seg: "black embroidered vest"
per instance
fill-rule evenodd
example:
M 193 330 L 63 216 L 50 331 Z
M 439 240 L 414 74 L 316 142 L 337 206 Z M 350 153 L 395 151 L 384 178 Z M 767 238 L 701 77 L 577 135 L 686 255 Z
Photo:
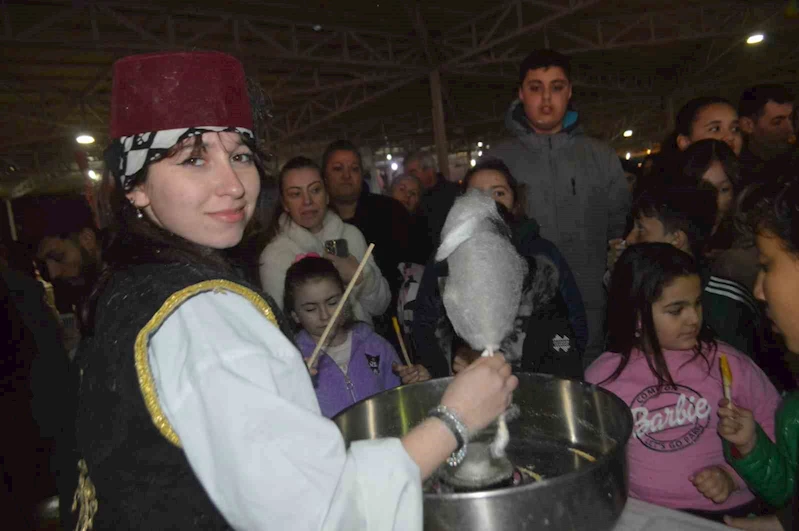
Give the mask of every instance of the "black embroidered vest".
M 271 308 L 278 308 L 271 300 L 234 278 L 227 278 L 209 270 L 193 266 L 176 264 L 139 266 L 115 274 L 102 294 L 97 307 L 94 336 L 83 341 L 76 355 L 81 371 L 80 400 L 77 422 L 78 442 L 93 489 L 86 489 L 87 478 L 82 475 L 81 497 L 85 507 L 95 501 L 87 498 L 96 497 L 96 514 L 87 513 L 83 518 L 84 523 L 93 519 L 94 531 L 112 530 L 199 529 L 205 530 L 231 529 L 213 504 L 189 465 L 178 437 L 161 411 L 147 357 L 149 339 L 172 311 L 188 298 L 204 291 L 219 290 L 238 292 L 250 300 L 268 318 L 286 330 L 282 317 L 272 313 Z

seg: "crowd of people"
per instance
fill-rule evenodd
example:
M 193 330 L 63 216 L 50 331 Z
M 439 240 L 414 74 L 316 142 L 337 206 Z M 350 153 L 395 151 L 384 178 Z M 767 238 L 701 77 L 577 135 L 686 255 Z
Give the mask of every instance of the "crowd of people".
M 503 413 L 518 382 L 512 371 L 541 372 L 597 384 L 622 398 L 633 414 L 634 430 L 628 446 L 631 497 L 749 529 L 793 529 L 798 466 L 796 380 L 783 359 L 799 349 L 799 179 L 794 148 L 794 97 L 785 87 L 761 84 L 745 91 L 738 105 L 713 95 L 692 99 L 681 108 L 661 151 L 636 166 L 624 165 L 611 147 L 585 133 L 573 103 L 570 59 L 550 49 L 532 52 L 520 65 L 518 97 L 505 116 L 508 138 L 485 153 L 457 184 L 439 174 L 435 157 L 423 150 L 403 157 L 403 169 L 381 191 L 368 188 L 359 148 L 346 140 L 332 141 L 318 161 L 304 155 L 285 162 L 277 176 L 278 201 L 272 213 L 258 209 L 266 176 L 243 71 L 236 59 L 219 53 L 170 53 L 128 57 L 115 63 L 111 138 L 99 209 L 105 222 L 101 232 L 89 216 L 44 235 L 20 272 L 9 257 L 2 271 L 9 315 L 9 345 L 34 351 L 29 378 L 38 383 L 62 374 L 57 383 L 33 386 L 36 418 L 57 443 L 56 465 L 63 521 L 102 529 L 179 527 L 187 522 L 201 528 L 418 529 L 421 525 L 421 480 L 457 453 L 468 437 Z M 467 189 L 492 196 L 513 246 L 528 265 L 519 310 L 497 358 L 483 358 L 454 331 L 442 299 L 449 266 L 434 256 L 450 208 Z M 454 375 L 438 409 L 400 440 L 363 441 L 346 447 L 331 418 L 357 401 L 398 386 Z M 67 355 L 56 316 L 71 312 L 80 316 L 82 341 Z M 724 355 L 735 377 L 730 399 L 725 399 L 718 364 Z M 36 304 L 47 281 L 55 282 L 59 311 Z M 328 327 L 350 281 L 355 285 L 338 319 Z M 43 413 L 42 396 L 59 406 L 58 420 Z M 305 363 L 319 345 L 322 353 L 312 366 Z M 162 86 L 165 78 L 177 83 L 179 94 Z M 371 243 L 375 250 L 356 275 Z M 69 512 L 78 483 L 77 512 Z M 397 354 L 407 345 L 411 363 Z

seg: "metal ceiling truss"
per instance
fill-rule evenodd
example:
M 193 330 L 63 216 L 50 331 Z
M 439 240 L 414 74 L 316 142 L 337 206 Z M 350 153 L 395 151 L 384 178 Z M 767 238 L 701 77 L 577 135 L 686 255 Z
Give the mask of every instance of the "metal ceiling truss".
M 743 36 L 754 30 L 778 31 L 797 28 L 796 22 L 781 22 L 785 4 L 778 2 L 760 2 L 756 3 L 730 2 L 703 5 L 693 8 L 655 10 L 627 15 L 570 19 L 570 31 L 564 30 L 557 20 L 596 3 L 590 0 L 570 3 L 571 7 L 526 0 L 514 0 L 513 2 L 496 7 L 471 23 L 469 32 L 450 32 L 443 45 L 447 49 L 465 50 L 462 54 L 449 60 L 461 67 L 481 67 L 492 64 L 509 64 L 518 66 L 525 57 L 525 53 L 517 53 L 515 47 L 503 48 L 497 46 L 523 34 L 529 40 L 531 30 L 540 33 L 541 40 L 538 45 L 542 47 L 553 47 L 568 55 L 641 47 L 647 47 L 726 36 Z M 496 18 L 498 11 L 502 19 L 515 18 L 519 30 L 507 33 L 490 43 L 479 37 L 481 24 L 486 25 Z M 525 26 L 523 8 L 525 4 L 548 5 L 551 12 L 544 20 Z M 715 62 L 722 57 L 710 55 L 706 62 Z M 495 31 L 495 21 L 488 31 L 490 36 Z M 467 62 L 464 58 L 478 55 L 477 59 Z M 476 48 L 485 53 L 475 54 Z
M 61 46 L 72 49 L 101 50 L 118 50 L 125 53 L 172 49 L 214 48 L 226 50 L 247 59 L 267 59 L 289 63 L 303 62 L 401 70 L 418 69 L 421 51 L 416 38 L 412 36 L 344 27 L 315 25 L 271 18 L 200 9 L 173 9 L 159 4 L 142 2 L 77 2 L 31 25 L 20 27 L 20 20 L 15 20 L 13 5 L 2 11 L 4 32 L 1 41 L 4 46 L 30 47 Z M 26 9 L 35 8 L 36 4 L 27 4 Z
M 586 70 L 577 70 L 573 75 L 572 84 L 579 89 L 617 91 L 628 93 L 635 93 L 648 94 L 662 89 L 663 79 L 658 79 L 653 75 L 609 70 L 594 72 Z M 492 79 L 498 82 L 505 80 L 509 86 L 513 87 L 517 86 L 518 64 L 512 65 L 499 64 L 480 67 L 456 68 L 447 68 L 444 74 L 465 78 L 481 78 Z
M 374 79 L 370 82 L 365 81 L 363 83 L 323 92 L 312 98 L 304 100 L 304 102 L 295 107 L 287 109 L 280 114 L 276 114 L 267 125 L 267 144 L 271 146 L 294 139 L 335 118 L 345 113 L 390 93 L 418 79 L 418 77 L 404 76 L 402 78 Z
M 530 47 L 549 46 L 570 54 L 588 54 L 693 41 L 712 40 L 699 60 L 686 63 L 673 71 L 657 71 L 657 56 L 634 71 L 576 67 L 575 78 L 578 94 L 610 91 L 629 95 L 618 111 L 632 113 L 633 99 L 677 90 L 682 83 L 722 65 L 747 33 L 755 29 L 782 31 L 796 27 L 795 22 L 781 20 L 783 2 L 722 2 L 689 8 L 652 10 L 642 13 L 596 17 L 588 13 L 603 0 L 512 0 L 500 3 L 440 33 L 430 32 L 422 13 L 432 9 L 415 1 L 407 7 L 408 22 L 415 32 L 404 34 L 191 7 L 177 9 L 151 1 L 138 2 L 98 1 L 63 3 L 63 8 L 53 8 L 53 3 L 1 4 L 0 43 L 10 50 L 28 51 L 81 50 L 107 57 L 105 64 L 57 64 L 57 68 L 79 71 L 84 84 L 80 91 L 64 91 L 52 80 L 33 79 L 23 87 L 0 82 L 0 94 L 8 94 L 0 108 L 0 115 L 30 122 L 30 139 L 55 139 L 85 122 L 100 123 L 107 114 L 107 89 L 112 59 L 129 53 L 173 49 L 220 49 L 236 54 L 255 77 L 264 80 L 264 89 L 274 103 L 274 116 L 267 128 L 267 142 L 272 150 L 287 142 L 303 142 L 335 129 L 331 124 L 336 118 L 428 76 L 431 69 L 440 68 L 447 83 L 447 104 L 453 123 L 446 127 L 455 137 L 475 123 L 500 123 L 505 106 L 465 118 L 458 103 L 460 79 L 495 79 L 497 83 L 476 83 L 494 97 L 510 98 L 496 86 L 515 82 L 517 67 Z M 391 127 L 390 136 L 411 138 L 429 130 L 429 117 L 420 128 L 400 121 Z M 799 49 L 781 58 L 787 74 L 799 59 Z M 4 148 L 21 145 L 19 133 L 0 140 Z M 734 41 L 721 44 L 710 39 L 733 36 Z M 601 127 L 616 127 L 603 118 Z M 344 131 L 360 126 L 348 123 Z M 379 140 L 379 133 L 364 135 Z

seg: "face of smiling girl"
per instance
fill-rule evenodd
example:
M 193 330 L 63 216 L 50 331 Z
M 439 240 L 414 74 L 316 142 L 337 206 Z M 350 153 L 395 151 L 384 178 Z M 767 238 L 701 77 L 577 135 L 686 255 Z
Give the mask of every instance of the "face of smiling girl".
M 146 181 L 127 194 L 135 207 L 140 209 L 157 225 L 196 244 L 218 249 L 233 247 L 240 242 L 245 228 L 253 214 L 260 189 L 260 180 L 252 152 L 243 142 L 239 134 L 231 132 L 210 132 L 202 134 L 202 143 L 198 146 L 193 139 L 188 139 L 174 155 L 151 165 L 148 169 Z

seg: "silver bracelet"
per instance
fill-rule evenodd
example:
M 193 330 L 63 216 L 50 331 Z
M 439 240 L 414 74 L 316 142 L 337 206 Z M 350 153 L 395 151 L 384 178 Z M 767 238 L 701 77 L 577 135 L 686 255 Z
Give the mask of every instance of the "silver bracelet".
M 457 442 L 457 448 L 446 460 L 447 464 L 452 467 L 458 466 L 465 458 L 468 445 L 469 436 L 468 429 L 458 416 L 448 407 L 440 405 L 430 410 L 428 415 L 437 418 L 442 421 L 453 434 Z

